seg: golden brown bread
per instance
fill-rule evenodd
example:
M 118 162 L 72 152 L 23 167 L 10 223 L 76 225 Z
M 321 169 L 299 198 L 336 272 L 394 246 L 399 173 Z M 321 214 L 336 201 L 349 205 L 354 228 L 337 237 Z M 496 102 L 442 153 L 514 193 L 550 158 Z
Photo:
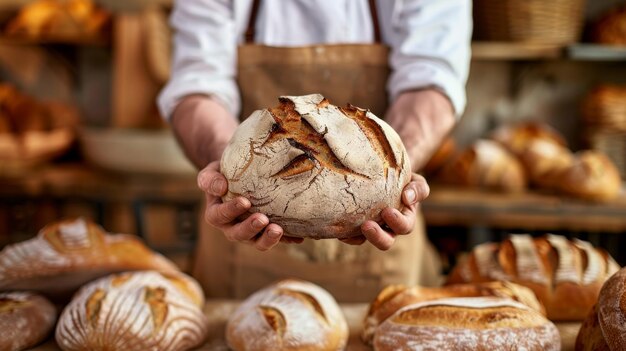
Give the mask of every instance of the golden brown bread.
M 423 173 L 426 175 L 433 175 L 443 168 L 446 163 L 450 162 L 453 158 L 457 148 L 456 143 L 453 138 L 447 136 L 442 142 L 435 153 L 426 164 L 423 169 Z
M 342 312 L 334 299 L 327 291 L 316 285 L 308 282 L 293 280 L 283 280 L 257 292 L 247 298 L 228 320 L 226 336 L 229 347 L 236 351 L 290 350 L 294 351 L 303 350 L 313 351 L 318 350 L 343 350 L 347 343 L 348 335 L 348 327 Z
M 560 350 L 560 336 L 555 326 L 538 312 L 510 299 L 491 297 L 470 297 L 468 298 L 453 298 L 433 300 L 410 305 L 399 310 L 377 328 L 374 338 L 374 347 L 377 351 L 400 350 L 485 350 Z
M 622 181 L 618 170 L 614 163 L 604 154 L 597 151 L 588 150 L 577 153 L 571 166 L 564 170 L 560 175 L 556 187 L 563 193 L 578 197 L 584 199 L 594 201 L 609 201 L 618 197 L 622 188 Z
M 622 269 L 605 282 L 601 291 L 596 305 L 590 313 L 580 329 L 576 342 L 576 351 L 616 351 L 626 349 L 626 312 L 626 269 Z
M 377 327 L 398 310 L 411 304 L 445 298 L 464 297 L 493 297 L 510 298 L 544 314 L 545 310 L 530 289 L 510 282 L 493 282 L 473 284 L 459 284 L 433 288 L 416 286 L 410 288 L 403 285 L 395 285 L 389 286 L 382 290 L 370 306 L 364 322 L 362 338 L 366 343 L 371 344 L 373 336 Z
M 603 16 L 596 24 L 592 32 L 592 38 L 594 42 L 610 45 L 621 46 L 626 46 L 626 6 L 622 5 L 614 8 Z
M 15 290 L 34 290 L 57 297 L 71 292 L 88 281 L 114 272 L 150 269 L 166 271 L 177 271 L 176 266 L 164 257 L 150 250 L 137 237 L 121 234 L 111 235 L 95 224 L 83 219 L 59 221 L 43 228 L 35 238 L 19 243 L 7 246 L 0 252 L 0 291 Z
M 287 236 L 322 238 L 343 238 L 361 235 L 360 225 L 367 220 L 381 221 L 380 211 L 387 207 L 401 208 L 401 191 L 411 178 L 410 161 L 400 138 L 391 127 L 368 111 L 351 106 L 340 108 L 331 104 L 320 94 L 281 97 L 279 105 L 275 108 L 256 111 L 239 126 L 224 152 L 221 161 L 221 171 L 229 182 L 229 192 L 223 199 L 228 200 L 240 195 L 252 200 L 251 212 L 261 212 L 268 215 L 272 222 L 281 225 Z
M 188 350 L 198 346 L 204 341 L 208 328 L 206 318 L 203 313 L 204 295 L 198 283 L 190 277 L 178 272 L 139 271 L 122 273 L 108 276 L 89 283 L 80 289 L 61 314 L 56 330 L 56 341 L 63 350 L 123 350 L 128 351 L 139 350 Z
M 72 40 L 97 38 L 102 35 L 110 21 L 111 17 L 110 13 L 97 6 L 90 0 L 37 0 L 22 8 L 16 17 L 9 22 L 6 28 L 7 35 L 39 39 L 68 39 Z
M 42 342 L 50 333 L 55 325 L 57 313 L 55 308 L 48 300 L 41 296 L 32 293 L 24 292 L 9 292 L 0 294 L 0 350 L 22 350 L 30 348 Z
M 495 142 L 488 140 L 478 140 L 443 168 L 439 176 L 440 180 L 445 183 L 466 187 L 491 189 L 507 192 L 520 192 L 526 188 L 526 178 L 522 167 L 518 160 L 511 154 Z
M 502 126 L 498 128 L 491 134 L 491 138 L 502 145 L 515 155 L 520 157 L 531 142 L 535 140 L 540 140 L 565 147 L 567 146 L 565 139 L 560 133 L 545 123 L 531 121 Z
M 448 278 L 448 284 L 485 282 L 499 280 L 510 281 L 530 288 L 545 307 L 549 319 L 555 321 L 583 321 L 594 304 L 604 281 L 620 268 L 617 264 L 604 250 L 594 248 L 587 242 L 576 239 L 571 241 L 562 236 L 548 235 L 534 239 L 528 235 L 512 235 L 501 243 L 485 243 L 474 248 L 466 260 L 457 265 Z

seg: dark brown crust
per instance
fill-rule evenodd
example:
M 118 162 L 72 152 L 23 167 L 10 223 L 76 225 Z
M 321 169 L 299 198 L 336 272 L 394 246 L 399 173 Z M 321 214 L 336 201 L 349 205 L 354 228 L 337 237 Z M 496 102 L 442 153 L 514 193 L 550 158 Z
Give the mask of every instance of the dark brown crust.
M 575 346 L 575 351 L 611 351 L 604 338 L 599 322 L 597 312 L 597 305 L 594 306 L 582 325 L 577 336 Z

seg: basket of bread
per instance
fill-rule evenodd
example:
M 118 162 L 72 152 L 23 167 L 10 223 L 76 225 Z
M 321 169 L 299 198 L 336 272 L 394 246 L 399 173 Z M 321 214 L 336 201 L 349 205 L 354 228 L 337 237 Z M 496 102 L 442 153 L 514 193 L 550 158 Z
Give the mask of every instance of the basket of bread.
M 75 128 L 78 122 L 77 110 L 66 104 L 55 102 L 43 102 L 21 92 L 15 87 L 9 84 L 0 84 L 0 174 L 9 174 L 18 173 L 51 160 L 56 157 L 62 155 L 71 145 L 75 138 Z

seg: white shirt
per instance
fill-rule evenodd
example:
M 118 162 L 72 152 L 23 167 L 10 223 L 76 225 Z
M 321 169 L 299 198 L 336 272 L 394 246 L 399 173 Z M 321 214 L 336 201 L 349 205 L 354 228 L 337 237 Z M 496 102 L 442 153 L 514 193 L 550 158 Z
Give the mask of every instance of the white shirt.
M 463 112 L 466 102 L 464 86 L 469 72 L 471 28 L 471 0 L 376 0 L 382 41 L 391 48 L 389 62 L 392 70 L 387 87 L 391 101 L 406 90 L 432 86 L 438 88 L 450 98 L 458 116 Z M 236 74 L 237 46 L 243 43 L 253 0 L 177 0 L 170 22 L 175 31 L 172 78 L 160 94 L 158 101 L 162 116 L 170 117 L 181 98 L 191 94 L 206 94 L 214 96 L 236 116 L 242 107 L 235 79 Z M 293 47 L 319 44 L 358 43 L 374 43 L 373 29 L 368 0 L 262 0 L 256 23 L 255 43 L 271 46 Z

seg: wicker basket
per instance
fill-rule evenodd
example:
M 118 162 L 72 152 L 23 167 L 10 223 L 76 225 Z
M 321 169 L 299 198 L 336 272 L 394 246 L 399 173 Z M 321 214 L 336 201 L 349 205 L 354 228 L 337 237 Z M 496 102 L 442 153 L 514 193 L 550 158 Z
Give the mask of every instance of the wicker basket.
M 617 132 L 626 133 L 626 86 L 606 85 L 601 85 L 592 90 L 585 99 L 582 105 L 582 113 L 583 121 L 586 126 L 602 130 L 606 132 Z
M 591 130 L 586 135 L 591 148 L 603 152 L 614 162 L 620 173 L 622 179 L 626 179 L 626 132 L 605 132 L 598 130 Z
M 547 44 L 564 45 L 577 42 L 581 35 L 584 17 L 585 0 L 474 0 L 474 20 L 477 39 L 500 41 L 518 41 Z

